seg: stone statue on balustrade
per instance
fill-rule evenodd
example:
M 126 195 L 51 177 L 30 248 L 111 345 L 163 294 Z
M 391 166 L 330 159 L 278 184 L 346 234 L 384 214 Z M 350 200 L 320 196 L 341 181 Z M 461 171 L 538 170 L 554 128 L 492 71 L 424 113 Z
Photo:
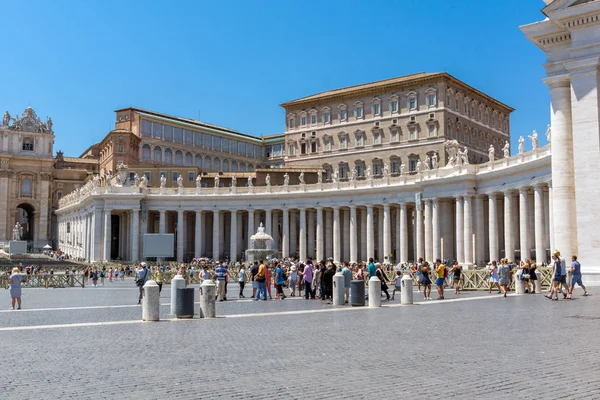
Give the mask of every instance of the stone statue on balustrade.
M 135 187 L 138 187 L 139 185 L 140 180 L 139 176 L 136 171 L 136 173 L 134 173 L 134 183 Z
M 461 153 L 460 151 L 461 163 L 461 165 L 469 165 L 468 149 L 466 146 Z
M 510 156 L 510 143 L 507 141 L 506 141 L 504 146 L 503 147 L 503 157 L 505 158 L 509 158 Z
M 448 163 L 450 166 L 454 166 L 458 164 L 459 163 L 458 156 L 459 155 L 457 155 L 460 150 L 458 141 L 454 140 L 449 140 L 444 143 L 446 152 L 447 152 L 448 156 Z
M 101 184 L 99 175 L 97 174 L 95 174 L 92 179 L 92 185 L 97 188 L 98 186 L 99 188 Z
M 356 181 L 357 180 L 357 176 L 358 172 L 357 173 L 357 168 L 355 168 L 357 167 L 353 168 L 352 173 L 352 177 L 351 177 L 353 181 Z
M 429 171 L 430 169 L 430 161 L 431 161 L 429 156 L 427 155 L 426 154 L 425 159 L 422 165 L 424 171 Z
M 402 163 L 400 165 L 400 176 L 404 176 L 405 169 L 405 165 L 406 164 Z
M 416 169 L 414 170 L 418 173 L 417 174 L 421 173 L 422 169 L 422 163 L 420 159 L 419 159 L 416 164 Z
M 109 170 L 108 170 L 105 177 L 106 179 L 106 185 L 107 187 L 111 187 L 112 185 L 112 177 L 113 179 L 112 172 Z
M 302 186 L 303 185 L 305 184 L 304 173 L 302 170 L 299 176 L 299 182 Z
M 532 136 L 531 134 L 529 137 L 530 141 L 531 139 L 532 145 L 532 149 L 534 150 L 538 148 L 538 135 L 536 130 L 533 130 Z
M 366 179 L 370 179 L 371 177 L 371 168 L 369 167 L 367 167 L 365 171 L 365 177 Z
M 220 179 L 219 175 L 215 175 L 214 182 L 214 188 L 218 188 L 220 184 Z
M 197 189 L 198 188 L 201 188 L 202 181 L 202 177 L 201 174 L 198 174 L 195 180 L 196 184 Z
M 252 187 L 253 185 L 253 180 L 252 176 L 248 176 L 247 183 L 248 187 Z
M 547 130 L 545 134 L 546 138 L 549 144 L 550 142 L 551 144 L 551 126 L 549 125 L 547 125 Z
M 269 186 L 270 188 L 271 184 L 270 174 L 267 174 L 265 179 L 265 183 L 268 188 Z
M 234 187 L 238 186 L 237 185 L 237 179 L 235 175 L 233 176 L 232 177 L 231 182 L 231 186 Z
M 181 174 L 180 174 L 177 179 L 177 182 L 178 188 L 183 188 L 183 178 Z
M 488 150 L 488 157 L 490 162 L 493 162 L 495 158 L 495 149 L 493 145 L 491 143 L 490 146 Z
M 388 164 L 384 164 L 383 169 L 383 176 L 387 178 L 389 175 L 389 168 Z
M 317 173 L 317 180 L 320 185 L 322 182 L 322 172 L 320 169 Z
M 519 141 L 518 150 L 519 154 L 523 154 L 524 152 L 524 137 L 522 136 L 519 137 Z
M 10 115 L 8 111 L 6 111 L 3 117 L 3 125 L 9 126 L 8 125 L 10 121 Z
M 160 180 L 160 186 L 161 188 L 165 188 L 166 186 L 166 182 L 167 180 L 165 175 L 161 175 Z
M 435 170 L 437 170 L 439 168 L 439 164 L 438 157 L 437 153 L 434 153 L 432 156 L 431 160 L 432 164 L 432 168 Z
M 140 179 L 140 183 L 139 185 L 142 189 L 146 189 L 148 185 L 148 181 L 145 175 L 142 175 Z
M 332 180 L 334 183 L 338 181 L 338 170 L 334 170 L 332 176 Z
M 288 186 L 289 184 L 289 177 L 288 173 L 285 173 L 284 176 L 284 186 Z
M 22 226 L 17 222 L 14 227 L 13 230 L 13 240 L 18 241 L 20 241 L 22 236 Z

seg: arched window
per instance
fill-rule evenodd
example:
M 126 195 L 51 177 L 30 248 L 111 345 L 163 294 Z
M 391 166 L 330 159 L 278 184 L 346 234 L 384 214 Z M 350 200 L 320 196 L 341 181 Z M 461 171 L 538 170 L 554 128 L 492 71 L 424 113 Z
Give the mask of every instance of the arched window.
M 221 162 L 219 157 L 215 157 L 213 161 L 213 169 L 218 172 L 219 171 L 221 171 Z
M 32 192 L 31 181 L 29 178 L 23 178 L 21 184 L 21 195 L 24 196 L 31 196 Z
M 212 169 L 212 165 L 211 158 L 207 155 L 204 160 L 204 170 L 209 171 L 213 170 Z
M 153 159 L 158 162 L 162 162 L 162 149 L 158 146 L 157 145 L 154 149 Z
M 183 154 L 181 151 L 177 150 L 175 154 L 175 164 L 178 165 L 183 165 Z
M 187 166 L 192 166 L 193 162 L 193 158 L 191 153 L 187 152 L 185 156 L 185 160 L 184 165 Z
M 228 160 L 223 160 L 222 164 L 222 168 L 223 172 L 228 172 L 230 171 L 230 167 L 229 162 Z
M 237 160 L 236 162 L 235 160 L 231 162 L 231 171 L 234 172 L 238 172 L 238 165 Z
M 173 164 L 173 154 L 171 149 L 167 148 L 164 153 L 164 159 L 165 163 Z
M 241 162 L 239 166 L 240 173 L 241 172 L 246 172 L 246 164 L 243 162 Z
M 151 159 L 150 158 L 151 149 L 150 146 L 148 144 L 144 144 L 142 148 L 142 160 L 146 161 Z
M 202 158 L 201 154 L 196 154 L 195 157 L 195 164 L 198 168 L 202 168 Z

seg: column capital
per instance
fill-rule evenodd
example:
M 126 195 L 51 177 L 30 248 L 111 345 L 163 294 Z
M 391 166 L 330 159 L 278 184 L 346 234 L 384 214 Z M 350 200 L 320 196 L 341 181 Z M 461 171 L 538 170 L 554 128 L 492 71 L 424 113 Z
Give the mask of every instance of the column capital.
M 354 209 L 354 211 L 357 207 L 358 206 L 354 204 L 350 204 L 349 206 L 348 204 L 349 209 Z
M 523 186 L 518 188 L 520 194 L 521 193 L 528 193 L 530 190 L 530 186 Z
M 515 193 L 515 189 L 507 189 L 503 191 L 504 196 L 513 195 Z
M 554 76 L 543 78 L 542 81 L 549 87 L 551 91 L 555 89 L 570 89 L 570 79 L 568 74 L 564 74 L 562 75 Z
M 545 182 L 539 182 L 534 184 L 534 188 L 539 189 L 546 189 L 548 186 L 549 185 Z

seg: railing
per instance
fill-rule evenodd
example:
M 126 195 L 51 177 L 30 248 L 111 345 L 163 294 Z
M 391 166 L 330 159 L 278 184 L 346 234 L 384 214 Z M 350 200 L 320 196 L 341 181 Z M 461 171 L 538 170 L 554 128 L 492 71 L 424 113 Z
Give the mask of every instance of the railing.
M 31 275 L 30 275 L 23 274 L 23 278 L 20 285 L 25 288 L 55 288 L 78 287 L 85 287 L 84 277 L 82 275 L 64 274 Z M 9 275 L 0 276 L 0 288 L 9 288 Z

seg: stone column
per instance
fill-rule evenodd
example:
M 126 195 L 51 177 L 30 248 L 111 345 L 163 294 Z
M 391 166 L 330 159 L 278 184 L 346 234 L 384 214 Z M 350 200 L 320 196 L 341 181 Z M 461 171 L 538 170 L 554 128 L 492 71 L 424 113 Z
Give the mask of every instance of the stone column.
M 307 257 L 313 259 L 316 257 L 315 250 L 315 218 L 314 211 L 310 210 L 307 210 L 307 219 L 308 223 L 307 234 L 308 238 L 307 241 Z
M 479 266 L 485 265 L 485 222 L 484 199 L 483 195 L 475 195 L 475 235 L 474 239 L 475 253 L 475 258 L 473 261 Z
M 85 261 L 89 261 L 90 257 L 89 248 L 90 239 L 89 241 L 90 235 L 90 221 L 89 214 L 86 214 L 84 218 L 84 237 L 83 246 L 84 244 L 83 253 L 83 257 Z
M 396 249 L 395 258 L 395 263 L 401 262 L 400 261 L 400 251 L 401 246 L 400 231 L 400 209 L 398 206 L 395 211 L 395 230 L 395 251 Z
M 546 249 L 552 249 L 550 237 L 551 233 L 550 216 L 551 218 L 550 205 L 549 186 L 544 189 L 543 197 L 544 213 L 544 239 L 543 244 L 544 252 L 544 256 L 543 260 L 548 261 Z
M 112 235 L 111 230 L 111 215 L 112 209 L 105 209 L 104 212 L 104 250 L 103 257 L 104 255 L 103 261 L 111 261 L 111 239 Z
M 464 251 L 465 247 L 464 236 L 464 225 L 463 202 L 463 198 L 457 195 L 456 200 L 456 245 L 457 261 L 461 264 L 465 264 L 465 256 Z
M 177 213 L 177 252 L 176 259 L 178 263 L 182 263 L 184 260 L 184 254 L 183 256 L 184 250 L 184 210 L 178 208 Z
M 239 254 L 245 250 L 244 246 L 243 237 L 243 212 L 241 211 L 236 213 L 237 223 L 237 232 L 236 230 L 235 235 L 237 242 L 237 248 Z
M 226 249 L 226 240 L 225 236 L 227 232 L 225 220 L 226 220 L 226 217 L 225 212 L 220 212 L 219 217 L 219 227 L 223 227 L 224 228 L 219 230 L 219 244 L 218 248 L 219 248 L 221 254 L 225 253 Z
M 202 215 L 202 211 L 198 209 L 195 213 L 195 232 L 194 249 L 194 253 L 196 258 L 202 257 L 202 250 L 203 236 Z
M 415 204 L 415 216 L 416 238 L 416 254 L 415 258 L 417 259 L 421 257 L 425 258 L 424 243 L 424 234 L 423 211 L 423 204 Z
M 215 260 L 219 260 L 221 251 L 219 246 L 220 242 L 220 214 L 221 214 L 219 210 L 213 210 L 213 234 L 212 241 L 213 239 L 212 252 L 212 258 Z
M 361 209 L 359 214 L 360 222 L 360 240 L 359 244 L 360 244 L 359 250 L 360 254 L 360 259 L 364 261 L 368 259 L 367 246 L 367 209 Z
M 2 205 L 2 209 L 0 211 L 0 241 L 12 240 L 12 231 L 8 237 L 7 231 L 10 224 L 8 218 L 8 205 L 9 183 L 9 178 L 12 173 L 6 170 L 0 170 L 0 205 Z M 2 138 L 1 134 L 0 138 Z
M 376 233 L 377 241 L 377 255 L 378 255 L 377 259 L 382 263 L 384 259 L 384 246 L 383 229 L 384 221 L 383 212 L 382 208 L 378 207 L 377 210 L 377 229 L 373 231 Z
M 290 256 L 289 237 L 290 239 L 289 224 L 289 210 L 286 208 L 284 208 L 282 214 L 283 214 L 282 219 L 282 238 L 281 236 L 282 244 L 282 258 L 286 258 Z
M 554 225 L 554 219 L 553 214 L 554 216 L 553 197 L 553 193 L 552 186 L 550 183 L 549 188 L 548 202 L 549 204 L 549 240 L 551 252 L 555 250 L 556 248 L 555 244 Z
M 514 261 L 514 243 L 512 215 L 512 207 L 513 202 L 512 200 L 513 196 L 511 191 L 505 191 L 504 194 L 504 227 L 505 249 L 505 258 L 507 258 L 511 261 Z
M 272 212 L 269 208 L 268 210 L 265 210 L 265 230 L 268 234 L 272 236 L 272 230 L 273 232 L 272 223 Z
M 473 235 L 472 212 L 472 195 L 468 194 L 464 196 L 463 206 L 464 224 L 464 244 L 465 248 L 464 253 L 464 258 L 465 264 L 469 265 L 473 264 Z
M 340 237 L 342 242 L 341 247 L 341 257 L 340 261 L 348 261 L 350 258 L 350 237 L 349 233 L 350 229 L 350 211 L 345 209 L 340 209 L 340 217 L 341 221 L 340 228 Z
M 366 231 L 367 239 L 367 252 L 366 259 L 374 258 L 374 226 L 373 228 L 374 218 L 373 208 L 372 204 L 367 206 L 367 211 L 366 215 L 367 215 L 366 227 L 367 233 Z
M 432 201 L 432 232 L 433 242 L 432 249 L 433 247 L 432 261 L 442 258 L 441 253 L 441 228 L 439 223 L 440 219 L 440 204 L 438 198 L 434 198 Z
M 230 219 L 230 257 L 229 255 L 230 262 L 234 263 L 238 261 L 238 249 L 237 245 L 238 245 L 237 237 L 238 225 L 237 226 L 238 220 L 238 211 L 232 209 Z M 267 215 L 269 216 L 268 222 L 270 223 L 270 210 Z
M 296 210 L 290 208 L 289 213 L 289 254 L 295 257 L 298 255 L 297 251 L 298 247 L 297 224 L 296 214 Z
M 358 262 L 357 229 L 357 210 L 355 205 L 350 205 L 350 218 L 349 229 L 350 241 L 349 245 L 350 249 L 350 262 Z
M 92 235 L 92 253 L 91 262 L 98 262 L 103 259 L 103 255 L 102 226 L 102 209 L 94 209 L 92 217 L 93 232 Z M 62 228 L 62 237 L 66 242 L 66 235 L 65 222 L 63 217 Z
M 248 230 L 247 235 L 247 239 L 248 243 L 246 248 L 251 249 L 253 248 L 252 243 L 250 238 L 255 234 L 254 225 L 255 225 L 254 218 L 254 210 L 250 209 L 249 211 L 248 209 L 248 216 L 247 228 Z
M 325 223 L 324 227 L 325 231 L 324 235 L 325 239 L 325 257 L 333 257 L 333 219 L 332 212 L 329 208 L 324 210 Z
M 530 257 L 529 234 L 528 211 L 528 187 L 519 188 L 519 208 L 520 242 L 520 257 L 522 261 Z
M 306 208 L 300 208 L 299 211 L 299 259 L 304 263 L 307 259 L 306 233 Z
M 407 225 L 407 207 L 406 203 L 400 203 L 400 222 L 399 226 L 400 246 L 400 263 L 407 263 L 408 259 L 408 248 Z
M 536 184 L 534 187 L 534 203 L 535 225 L 535 240 L 536 264 L 545 261 L 545 243 L 544 236 L 545 238 L 544 219 L 544 184 Z
M 139 217 L 140 211 L 138 207 L 137 209 L 131 209 L 132 216 L 131 231 L 131 261 L 137 261 L 140 259 L 139 252 L 139 244 L 140 240 L 139 227 L 140 226 Z
M 166 233 L 166 210 L 162 209 L 160 210 L 159 211 L 159 233 L 163 234 Z
M 434 261 L 433 257 L 432 234 L 432 202 L 429 198 L 424 201 L 425 205 L 425 210 L 424 212 L 425 216 L 424 229 L 424 248 L 425 260 L 432 262 Z
M 340 262 L 341 260 L 340 225 L 340 210 L 339 206 L 333 206 L 333 228 L 332 226 L 333 234 L 333 256 L 334 262 Z
M 272 250 L 273 249 L 279 252 L 280 250 L 280 240 L 279 219 L 279 211 L 277 210 L 272 210 L 272 225 L 273 233 L 271 234 L 273 238 L 272 246 Z
M 317 215 L 316 216 L 316 257 L 317 261 L 323 260 L 324 254 L 324 239 L 323 235 L 324 231 L 323 222 L 323 207 L 317 207 L 316 210 Z
M 51 196 L 49 184 L 50 185 L 51 174 L 47 173 L 42 173 L 41 175 L 40 200 L 39 220 L 38 231 L 38 239 L 40 242 L 44 242 L 42 246 L 47 244 L 48 234 L 49 214 L 49 199 Z
M 495 193 L 488 194 L 488 212 L 489 240 L 489 247 L 490 261 L 499 261 L 498 229 L 497 206 L 497 198 Z
M 551 139 L 552 153 L 552 197 L 554 236 L 555 248 L 559 249 L 563 255 L 578 254 L 578 241 L 576 212 L 577 208 L 575 191 L 574 154 L 571 89 L 569 80 L 562 78 L 546 78 L 545 83 L 550 87 L 551 105 L 551 119 L 552 135 Z
M 383 257 L 380 257 L 382 261 L 391 254 L 392 250 L 391 243 L 391 213 L 389 204 L 384 204 L 383 209 L 383 228 L 381 229 L 383 232 Z

